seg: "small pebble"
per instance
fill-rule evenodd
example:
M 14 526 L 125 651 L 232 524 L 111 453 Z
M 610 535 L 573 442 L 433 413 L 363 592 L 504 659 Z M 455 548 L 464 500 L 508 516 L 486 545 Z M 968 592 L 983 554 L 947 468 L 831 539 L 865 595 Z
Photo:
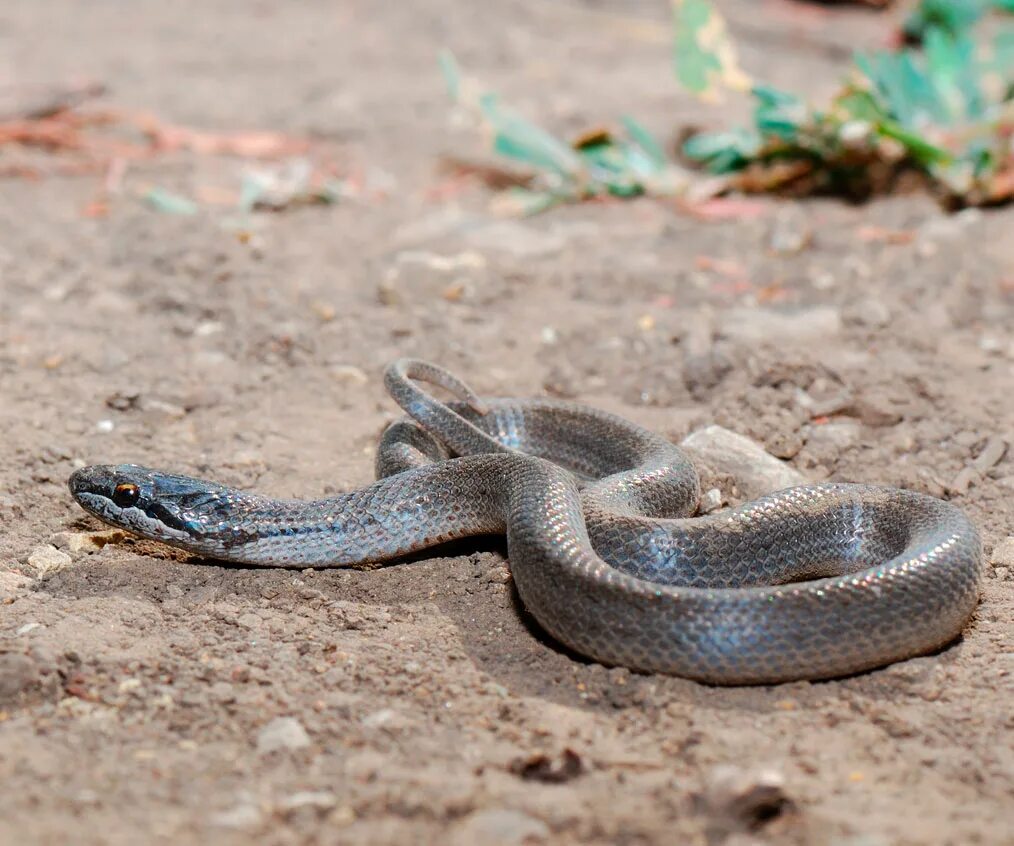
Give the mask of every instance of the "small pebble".
M 869 426 L 880 427 L 893 426 L 901 422 L 903 418 L 902 414 L 892 408 L 880 399 L 865 397 L 860 397 L 853 404 L 849 410 L 852 414 L 858 417 L 861 422 Z
M 743 828 L 754 830 L 790 808 L 793 804 L 784 789 L 784 776 L 771 769 L 749 770 L 730 765 L 717 767 L 712 773 L 708 784 L 698 798 L 714 820 L 731 828 Z
M 257 736 L 257 749 L 260 754 L 264 755 L 281 750 L 287 750 L 291 751 L 305 748 L 311 745 L 311 741 L 305 729 L 297 719 L 292 717 L 279 717 L 274 719 L 261 728 Z
M 471 814 L 458 824 L 450 839 L 451 846 L 474 846 L 479 843 L 488 846 L 527 846 L 548 841 L 550 834 L 548 826 L 540 820 L 517 810 L 489 808 L 477 811 Z
M 987 442 L 984 448 L 972 462 L 972 466 L 977 470 L 981 472 L 986 472 L 1000 462 L 1004 457 L 1007 451 L 1008 445 L 1002 438 L 995 436 L 991 436 Z
M 999 542 L 994 548 L 989 560 L 994 567 L 1001 567 L 1014 568 L 1014 534 Z
M 137 407 L 141 396 L 140 390 L 135 388 L 129 388 L 117 392 L 106 398 L 105 403 L 110 408 L 119 411 L 125 411 L 133 409 Z
M 289 815 L 307 808 L 321 815 L 337 805 L 338 799 L 334 793 L 319 791 L 303 791 L 291 795 L 281 800 L 276 807 L 285 815 Z
M 331 374 L 338 382 L 348 385 L 364 385 L 369 381 L 366 373 L 359 368 L 352 365 L 337 365 L 331 368 Z
M 36 547 L 29 555 L 27 559 L 28 565 L 34 568 L 40 576 L 45 574 L 62 570 L 73 564 L 71 556 L 52 545 L 48 544 Z
M 810 397 L 806 392 L 800 391 L 796 398 L 799 404 L 808 410 L 809 414 L 813 417 L 824 417 L 841 413 L 851 408 L 854 402 L 854 397 L 850 391 L 843 389 L 829 396 L 821 398 Z
M 836 453 L 859 442 L 862 436 L 862 427 L 860 423 L 849 419 L 836 419 L 820 425 L 809 426 L 806 430 L 806 440 L 808 446 L 820 448 Z
M 121 543 L 127 536 L 122 530 L 114 529 L 105 531 L 91 532 L 76 532 L 66 531 L 56 533 L 50 537 L 49 542 L 58 549 L 63 549 L 73 553 L 83 552 L 88 553 L 97 552 L 108 544 Z
M 958 472 L 951 482 L 947 486 L 947 491 L 953 495 L 964 495 L 968 491 L 970 487 L 980 482 L 982 477 L 978 471 L 974 467 L 968 466 Z
M 891 310 L 880 300 L 872 297 L 863 299 L 855 303 L 845 311 L 844 316 L 847 321 L 868 328 L 882 328 L 891 322 Z
M 719 488 L 711 488 L 702 495 L 699 504 L 699 511 L 706 514 L 717 510 L 721 508 L 723 504 L 723 497 Z
M 210 817 L 210 821 L 213 825 L 224 828 L 237 829 L 256 828 L 262 821 L 262 815 L 259 809 L 252 803 L 243 803 L 231 809 L 214 814 Z
M 801 215 L 787 212 L 778 215 L 771 230 L 768 240 L 768 246 L 771 253 L 783 256 L 798 254 L 808 247 L 813 241 L 813 232 Z

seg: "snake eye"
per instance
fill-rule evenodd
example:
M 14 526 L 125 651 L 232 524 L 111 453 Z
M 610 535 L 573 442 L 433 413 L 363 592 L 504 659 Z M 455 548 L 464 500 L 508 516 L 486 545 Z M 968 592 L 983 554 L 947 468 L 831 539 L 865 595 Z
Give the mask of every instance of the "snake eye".
M 140 491 L 137 485 L 130 483 L 120 483 L 114 489 L 112 499 L 115 504 L 123 509 L 134 505 L 138 500 L 140 495 Z

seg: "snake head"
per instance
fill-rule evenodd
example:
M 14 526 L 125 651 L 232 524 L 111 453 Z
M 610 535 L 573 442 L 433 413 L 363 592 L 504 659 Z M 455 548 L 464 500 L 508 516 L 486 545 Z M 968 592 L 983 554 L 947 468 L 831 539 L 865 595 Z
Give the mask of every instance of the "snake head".
M 200 541 L 214 523 L 214 514 L 219 497 L 226 489 L 221 486 L 192 478 L 163 473 L 136 465 L 95 465 L 76 470 L 69 479 L 70 490 L 76 501 L 86 510 L 106 523 L 147 538 L 188 546 Z

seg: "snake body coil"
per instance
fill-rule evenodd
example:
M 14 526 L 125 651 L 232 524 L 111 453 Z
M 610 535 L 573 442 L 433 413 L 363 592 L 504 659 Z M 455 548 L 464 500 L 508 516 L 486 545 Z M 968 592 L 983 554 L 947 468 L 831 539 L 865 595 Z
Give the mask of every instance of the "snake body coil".
M 604 663 L 724 684 L 773 682 L 840 676 L 932 651 L 956 637 L 976 607 L 981 564 L 980 541 L 963 512 L 941 500 L 905 490 L 850 484 L 825 484 L 787 489 L 722 513 L 692 518 L 699 492 L 697 476 L 687 456 L 673 444 L 621 418 L 575 404 L 546 400 L 480 399 L 450 373 L 423 362 L 402 359 L 387 370 L 386 386 L 410 417 L 391 424 L 382 437 L 377 463 L 379 481 L 363 489 L 316 501 L 282 501 L 233 490 L 217 484 L 128 465 L 87 467 L 72 474 L 70 488 L 81 506 L 110 524 L 205 556 L 262 565 L 309 567 L 380 563 L 451 539 L 490 533 L 506 534 L 511 571 L 523 604 L 550 634 L 573 649 Z M 461 401 L 444 404 L 418 388 L 417 379 L 454 391 Z

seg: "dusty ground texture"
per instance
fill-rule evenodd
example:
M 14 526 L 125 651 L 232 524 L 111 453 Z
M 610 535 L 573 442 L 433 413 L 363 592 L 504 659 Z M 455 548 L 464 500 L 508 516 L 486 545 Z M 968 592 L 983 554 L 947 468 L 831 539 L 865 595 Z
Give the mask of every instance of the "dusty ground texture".
M 770 202 L 751 218 L 707 222 L 648 201 L 567 208 L 520 224 L 488 215 L 489 190 L 438 171 L 440 153 L 479 153 L 476 136 L 451 118 L 433 56 L 442 45 L 533 117 L 568 132 L 631 112 L 662 133 L 682 124 L 730 121 L 743 107 L 708 113 L 679 96 L 670 78 L 664 3 L 572 3 L 449 3 L 120 3 L 6 3 L 0 13 L 1 74 L 9 81 L 58 82 L 83 75 L 109 84 L 108 106 L 155 111 L 169 121 L 209 129 L 266 128 L 314 136 L 336 159 L 386 185 L 390 195 L 256 216 L 246 240 L 223 226 L 221 208 L 184 218 L 150 211 L 136 197 L 153 184 L 186 193 L 237 185 L 242 163 L 180 154 L 131 167 L 105 218 L 84 217 L 97 177 L 0 183 L 0 745 L 0 841 L 7 843 L 662 843 L 1009 844 L 1012 796 L 1009 640 L 1014 599 L 1014 456 L 1003 448 L 1014 440 L 1014 216 L 1010 210 L 945 217 L 925 196 L 894 198 L 855 208 L 834 201 Z M 100 528 L 71 502 L 64 481 L 82 463 L 140 461 L 288 496 L 311 497 L 369 482 L 377 433 L 395 415 L 379 379 L 385 362 L 406 354 L 442 362 L 488 394 L 563 395 L 609 408 L 674 438 L 714 422 L 751 437 L 809 477 L 904 485 L 957 500 L 981 527 L 988 561 L 979 610 L 961 640 L 937 654 L 840 681 L 725 690 L 589 664 L 542 636 L 514 597 L 502 548 L 492 541 L 376 571 L 277 572 L 194 562 L 151 543 L 116 542 L 95 553 L 48 550 L 52 535 Z M 850 47 L 882 41 L 885 21 L 861 12 L 813 13 L 796 3 L 726 3 L 748 67 L 817 95 L 833 87 Z M 715 483 L 735 499 L 736 482 L 715 471 Z

